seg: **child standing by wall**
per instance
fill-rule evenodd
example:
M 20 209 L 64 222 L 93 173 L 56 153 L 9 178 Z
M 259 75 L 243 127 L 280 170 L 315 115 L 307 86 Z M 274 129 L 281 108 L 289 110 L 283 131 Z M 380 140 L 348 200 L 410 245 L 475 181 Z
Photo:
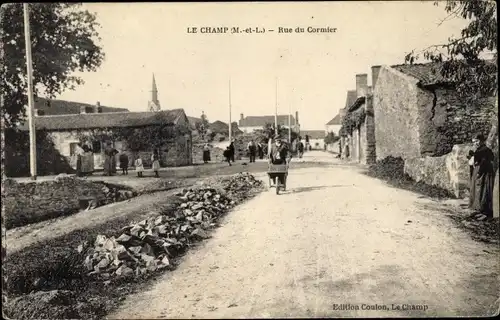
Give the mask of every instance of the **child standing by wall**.
M 159 155 L 157 150 L 155 150 L 151 158 L 152 162 L 152 169 L 155 173 L 155 177 L 159 177 L 159 172 L 160 166 L 159 159 Z
M 142 159 L 139 157 L 138 156 L 134 163 L 138 177 L 143 177 L 143 173 L 144 169 Z

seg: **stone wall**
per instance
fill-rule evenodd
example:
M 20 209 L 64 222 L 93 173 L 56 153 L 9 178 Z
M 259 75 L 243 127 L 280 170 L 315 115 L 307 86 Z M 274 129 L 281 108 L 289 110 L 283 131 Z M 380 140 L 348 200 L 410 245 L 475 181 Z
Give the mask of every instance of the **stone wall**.
M 468 105 L 459 99 L 455 91 L 447 89 L 438 89 L 434 91 L 436 99 L 436 103 L 428 109 L 426 116 L 433 120 L 429 127 L 435 128 L 435 136 L 434 141 L 427 142 L 423 139 L 422 143 L 428 143 L 431 151 L 433 155 L 442 155 L 450 152 L 455 144 L 469 143 L 476 134 L 481 133 L 487 136 L 491 125 L 491 120 L 493 115 L 494 101 L 488 100 L 478 101 L 476 105 Z M 431 111 L 433 106 L 435 111 Z
M 364 140 L 365 142 L 364 146 L 365 152 L 365 164 L 372 164 L 376 162 L 376 147 L 375 126 L 375 122 L 373 104 L 373 95 L 368 95 L 366 98 L 365 111 L 366 115 L 364 124 L 363 125 L 365 129 L 365 136 Z
M 420 157 L 420 141 L 418 129 L 418 121 L 419 117 L 417 105 L 418 104 L 417 95 L 416 80 L 388 67 L 383 66 L 380 71 L 376 86 L 373 92 L 373 103 L 375 123 L 376 155 L 377 160 L 381 160 L 389 156 L 405 158 L 411 158 Z
M 101 201 L 105 201 L 107 192 L 110 186 L 102 181 L 93 181 L 68 177 L 50 181 L 19 183 L 10 179 L 6 180 L 2 197 L 3 205 L 5 210 L 8 227 L 14 227 L 17 225 L 12 225 L 13 221 L 23 222 L 20 216 L 24 216 L 32 223 L 37 221 L 38 216 L 42 221 L 44 217 L 52 215 L 59 216 L 80 210 L 80 200 L 82 197 L 95 198 Z
M 216 147 L 210 147 L 211 162 L 222 162 L 226 159 L 223 156 L 223 154 L 224 150 L 220 148 Z M 203 163 L 203 148 L 204 144 L 195 144 L 193 147 L 193 163 Z
M 473 106 L 465 104 L 452 88 L 421 88 L 417 86 L 417 80 L 391 68 L 382 67 L 378 78 L 373 100 L 375 123 L 376 151 L 376 158 L 380 160 L 388 156 L 400 157 L 404 159 L 415 158 L 426 156 L 440 156 L 450 153 L 454 145 L 471 142 L 473 136 L 479 133 L 488 134 L 494 109 L 494 99 L 487 99 L 475 102 Z
M 458 198 L 463 198 L 468 195 L 469 181 L 469 169 L 467 155 L 473 146 L 469 144 L 454 145 L 452 151 L 448 154 L 442 156 L 432 157 L 428 156 L 405 159 L 405 172 L 417 182 L 421 181 L 427 184 L 439 187 L 448 191 L 453 194 Z
M 192 163 L 192 143 L 190 135 L 176 137 L 176 141 L 168 141 L 160 154 L 160 161 L 162 166 L 173 167 L 189 165 Z M 57 150 L 65 157 L 71 162 L 70 149 L 70 144 L 80 142 L 76 131 L 62 131 L 60 132 L 50 132 L 50 136 Z M 132 167 L 135 160 L 139 155 L 142 159 L 145 167 L 150 167 L 152 163 L 151 158 L 153 152 L 149 150 L 145 151 L 134 152 L 128 149 L 124 141 L 115 141 L 114 146 L 119 152 L 123 152 L 127 154 L 129 158 L 129 167 Z M 94 165 L 95 169 L 102 169 L 104 164 L 104 153 L 103 155 L 104 146 L 101 147 L 102 152 L 94 153 Z M 119 153 L 116 157 L 117 166 L 119 166 Z M 65 171 L 55 172 L 58 173 L 69 173 Z

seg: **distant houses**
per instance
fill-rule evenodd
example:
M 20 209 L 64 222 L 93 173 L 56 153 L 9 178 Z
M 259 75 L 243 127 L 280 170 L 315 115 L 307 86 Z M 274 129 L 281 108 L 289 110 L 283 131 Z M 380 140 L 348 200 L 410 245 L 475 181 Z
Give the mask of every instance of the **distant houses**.
M 326 132 L 323 130 L 301 130 L 300 134 L 303 141 L 307 135 L 309 140 L 309 144 L 312 149 L 320 150 L 324 150 L 325 146 L 324 140 L 326 136 Z
M 325 130 L 327 134 L 331 132 L 338 136 L 341 128 L 341 115 L 339 112 L 336 116 L 325 125 Z
M 238 124 L 240 130 L 246 133 L 250 133 L 256 130 L 262 130 L 266 124 L 275 124 L 275 115 L 255 116 L 244 116 L 244 114 L 241 114 Z M 300 124 L 298 118 L 298 112 L 296 112 L 295 117 L 292 115 L 277 115 L 277 124 L 282 127 L 287 128 L 291 127 L 294 132 L 300 132 Z

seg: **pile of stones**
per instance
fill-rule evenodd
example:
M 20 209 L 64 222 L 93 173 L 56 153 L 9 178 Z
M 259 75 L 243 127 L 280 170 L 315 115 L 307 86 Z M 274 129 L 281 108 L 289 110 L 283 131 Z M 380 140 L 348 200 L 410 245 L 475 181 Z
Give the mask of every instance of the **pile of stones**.
M 192 243 L 209 237 L 207 230 L 211 229 L 216 226 L 216 221 L 225 213 L 239 202 L 250 189 L 260 186 L 261 182 L 248 173 L 242 173 L 222 180 L 223 188 L 218 190 L 214 188 L 204 187 L 185 189 L 176 195 L 180 200 L 176 208 L 167 212 L 153 214 L 151 218 L 135 223 L 123 228 L 117 238 L 98 235 L 92 248 L 87 249 L 85 244 L 79 246 L 77 250 L 81 252 L 86 249 L 85 266 L 90 275 L 96 275 L 105 280 L 115 277 L 126 276 L 139 276 L 157 270 L 171 267 L 171 260 Z M 239 197 L 233 196 L 239 193 Z

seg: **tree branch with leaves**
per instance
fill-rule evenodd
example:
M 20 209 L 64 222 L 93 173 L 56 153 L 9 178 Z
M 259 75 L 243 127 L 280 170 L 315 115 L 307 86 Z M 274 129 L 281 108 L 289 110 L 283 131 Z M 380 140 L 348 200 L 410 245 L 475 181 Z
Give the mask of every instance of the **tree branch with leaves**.
M 30 15 L 33 67 L 33 84 L 35 97 L 42 93 L 49 98 L 53 98 L 67 89 L 73 89 L 84 82 L 81 78 L 73 75 L 73 71 L 96 71 L 106 56 L 97 42 L 100 40 L 98 30 L 99 25 L 94 14 L 81 8 L 81 4 L 75 3 L 29 3 Z M 22 121 L 26 118 L 27 92 L 27 78 L 23 7 L 22 3 L 4 5 L 0 6 L 0 42 L 2 46 L 3 54 L 0 59 L 0 76 L 1 80 L 0 93 L 4 98 L 2 113 L 6 126 L 13 127 L 18 121 Z

